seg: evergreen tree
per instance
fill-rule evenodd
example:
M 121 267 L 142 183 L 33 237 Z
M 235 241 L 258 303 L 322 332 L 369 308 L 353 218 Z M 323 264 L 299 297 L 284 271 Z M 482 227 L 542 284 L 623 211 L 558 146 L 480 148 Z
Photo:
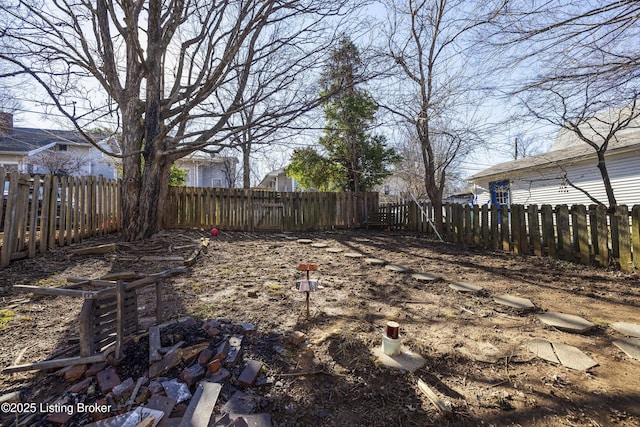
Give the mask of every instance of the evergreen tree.
M 386 138 L 382 135 L 375 135 L 370 132 L 377 110 L 376 101 L 365 91 L 357 88 L 357 84 L 365 80 L 361 70 L 362 65 L 357 47 L 346 37 L 342 37 L 337 48 L 332 52 L 331 61 L 325 68 L 320 82 L 323 87 L 321 95 L 328 98 L 323 107 L 327 122 L 319 142 L 326 154 L 324 155 L 312 148 L 296 151 L 287 170 L 287 174 L 297 179 L 302 188 L 335 189 L 357 192 L 370 190 L 390 175 L 388 167 L 399 159 L 394 149 L 387 147 Z

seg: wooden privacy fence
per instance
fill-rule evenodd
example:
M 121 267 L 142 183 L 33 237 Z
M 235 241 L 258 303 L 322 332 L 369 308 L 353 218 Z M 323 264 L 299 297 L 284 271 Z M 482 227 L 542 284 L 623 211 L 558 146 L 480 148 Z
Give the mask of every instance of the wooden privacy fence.
M 109 180 L 102 177 L 88 176 L 83 177 L 31 176 L 12 171 L 9 175 L 0 166 L 0 186 L 4 191 L 4 196 L 0 204 L 1 219 L 0 224 L 0 267 L 6 267 L 12 260 L 35 256 L 37 252 L 43 253 L 56 246 L 64 246 L 90 236 L 101 235 L 118 231 L 121 225 L 120 186 L 118 180 Z
M 640 270 L 640 205 L 636 205 L 631 209 L 621 204 L 612 214 L 604 206 L 564 205 L 551 206 L 523 205 L 500 206 L 474 206 L 455 204 L 448 204 L 443 207 L 443 238 L 449 241 L 496 250 L 512 251 L 517 254 L 545 256 L 585 264 L 597 263 L 602 266 L 608 266 L 617 261 L 623 271 Z M 406 218 L 405 228 L 412 230 L 432 232 L 426 217 L 433 219 L 433 208 L 427 204 L 422 205 L 422 210 L 413 202 L 403 204 L 380 207 L 386 210 L 395 210 L 398 218 Z
M 378 193 L 280 192 L 258 190 L 182 187 L 171 187 L 168 199 L 164 205 L 164 228 L 195 228 L 218 227 L 228 230 L 253 231 L 296 231 L 312 229 L 350 228 L 359 227 L 366 218 L 369 212 L 375 212 L 378 208 Z

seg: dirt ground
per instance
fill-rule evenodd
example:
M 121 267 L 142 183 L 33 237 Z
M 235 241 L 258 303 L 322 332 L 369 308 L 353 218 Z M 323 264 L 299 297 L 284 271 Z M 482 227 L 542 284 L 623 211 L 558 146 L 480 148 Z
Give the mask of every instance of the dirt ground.
M 208 250 L 187 273 L 166 280 L 167 318 L 190 315 L 198 319 L 230 318 L 233 322 L 251 322 L 258 332 L 243 351 L 265 363 L 272 385 L 250 390 L 262 397 L 261 411 L 270 413 L 274 426 L 476 426 L 480 425 L 565 426 L 640 426 L 640 361 L 629 358 L 611 343 L 622 336 L 608 326 L 615 322 L 640 323 L 640 276 L 540 258 L 488 252 L 435 241 L 417 233 L 348 231 L 296 233 L 297 234 L 223 232 L 211 239 Z M 209 234 L 199 231 L 168 231 L 137 245 L 122 246 L 116 255 L 69 256 L 73 248 L 117 241 L 117 235 L 56 250 L 32 260 L 17 261 L 0 273 L 0 285 L 17 284 L 60 286 L 70 277 L 98 278 L 106 273 L 124 271 L 155 272 L 178 266 L 181 262 L 143 263 L 130 255 L 143 252 L 167 255 Z M 79 299 L 10 293 L 0 297 L 0 366 L 43 360 L 70 348 L 77 333 Z M 536 358 L 521 345 L 536 337 L 572 345 L 591 356 L 599 365 L 583 373 Z M 403 348 L 423 356 L 427 364 L 413 373 L 387 368 L 371 352 L 380 346 L 385 325 L 390 319 L 399 322 Z M 54 376 L 34 372 L 0 376 L 0 395 L 22 389 L 28 401 L 43 401 L 49 394 L 62 392 Z M 556 311 L 578 315 L 598 325 L 584 335 L 562 332 L 542 324 L 535 315 L 543 311 Z M 321 291 L 311 294 L 310 318 L 305 313 L 305 294 L 295 291 L 294 281 L 303 277 L 296 268 L 298 263 L 317 262 Z M 408 267 L 413 271 L 435 273 L 443 278 L 442 282 L 421 282 L 406 273 L 397 273 L 344 254 L 359 253 Z M 528 312 L 518 312 L 496 304 L 492 297 L 506 293 L 531 299 L 537 308 Z M 421 378 L 453 412 L 440 413 L 416 385 Z M 484 287 L 479 294 L 463 294 L 448 287 L 449 282 L 465 282 Z M 279 348 L 293 330 L 306 334 L 306 346 Z M 478 361 L 478 354 L 488 347 L 500 350 L 493 363 Z M 338 254 L 297 241 L 302 238 L 344 250 Z M 142 298 L 142 309 L 152 313 L 153 307 Z

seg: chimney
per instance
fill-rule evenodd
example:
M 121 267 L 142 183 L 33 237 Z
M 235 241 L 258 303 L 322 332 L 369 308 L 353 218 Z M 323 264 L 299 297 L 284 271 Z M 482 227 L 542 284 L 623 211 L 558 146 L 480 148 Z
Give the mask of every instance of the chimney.
M 13 114 L 4 112 L 0 112 L 0 136 L 6 136 L 10 135 L 13 131 Z

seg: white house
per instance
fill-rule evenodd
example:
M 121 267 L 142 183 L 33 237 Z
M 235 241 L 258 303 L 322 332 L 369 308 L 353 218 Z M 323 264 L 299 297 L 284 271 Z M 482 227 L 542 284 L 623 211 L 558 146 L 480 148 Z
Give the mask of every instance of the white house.
M 58 173 L 78 176 L 101 175 L 107 178 L 115 178 L 119 176 L 120 160 L 109 156 L 92 145 L 78 131 L 68 131 L 13 127 L 13 114 L 0 112 L 0 165 L 7 170 L 17 170 L 22 173 L 37 174 Z M 238 159 L 232 157 L 215 157 L 202 152 L 196 152 L 176 161 L 176 166 L 187 171 L 186 185 L 197 187 L 234 187 Z M 117 140 L 113 135 L 92 133 L 99 145 L 107 152 L 120 152 Z
M 470 176 L 467 180 L 473 185 L 477 203 L 540 205 L 578 204 L 589 205 L 594 203 L 581 191 L 573 187 L 569 183 L 584 190 L 603 204 L 609 205 L 600 173 L 595 150 L 577 137 L 575 133 L 563 130 L 558 135 L 550 151 L 546 153 L 508 162 L 501 163 Z M 625 204 L 629 206 L 640 204 L 640 128 L 630 127 L 616 133 L 616 137 L 610 141 L 605 157 L 607 168 L 618 205 Z
M 273 191 L 284 192 L 291 192 L 296 191 L 298 186 L 294 178 L 287 177 L 284 168 L 269 172 L 262 180 L 257 186 L 256 188 L 261 189 L 268 189 Z

